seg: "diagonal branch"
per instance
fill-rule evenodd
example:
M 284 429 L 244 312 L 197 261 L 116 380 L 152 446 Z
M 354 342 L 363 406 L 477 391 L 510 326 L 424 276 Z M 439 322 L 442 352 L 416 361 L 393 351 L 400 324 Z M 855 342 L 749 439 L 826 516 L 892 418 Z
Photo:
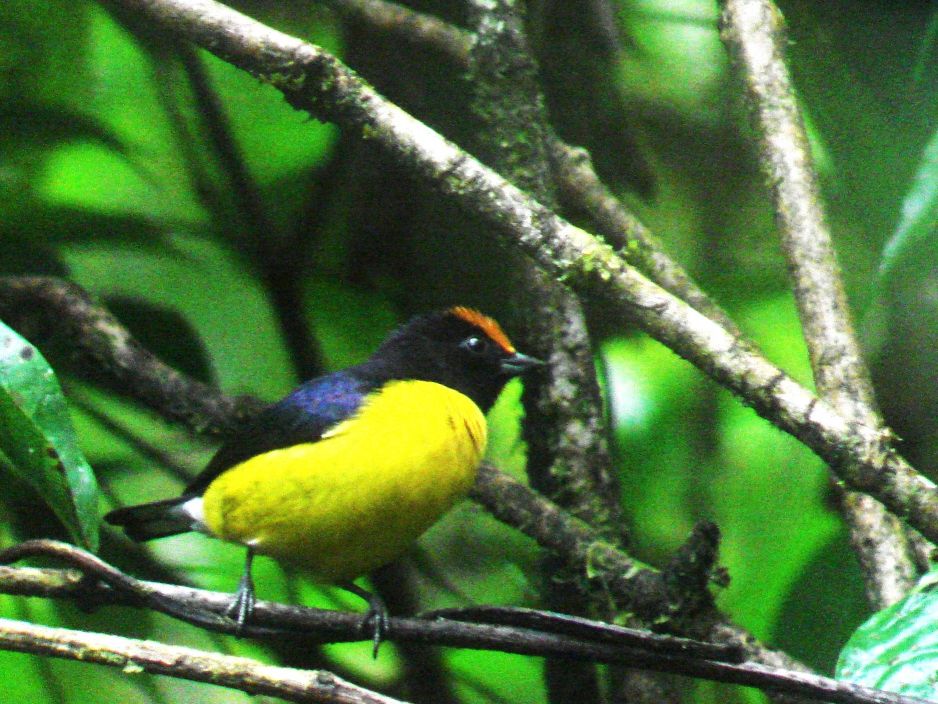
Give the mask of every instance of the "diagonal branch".
M 818 393 L 846 418 L 873 428 L 883 424 L 875 407 L 871 380 L 861 356 L 825 215 L 805 129 L 784 57 L 786 38 L 781 14 L 770 0 L 726 0 L 721 34 L 745 83 L 760 141 L 760 161 L 774 198 L 779 226 Z M 900 599 L 914 584 L 915 572 L 903 526 L 872 498 L 846 491 L 841 504 L 851 529 L 851 539 L 862 565 L 869 601 L 880 609 Z
M 473 42 L 471 33 L 446 22 L 432 15 L 420 12 L 396 3 L 383 0 L 327 0 L 328 4 L 349 21 L 366 25 L 376 30 L 393 35 L 406 42 L 436 50 L 456 64 L 467 66 L 469 53 Z
M 363 134 L 446 196 L 488 223 L 490 233 L 529 255 L 547 272 L 586 296 L 606 298 L 616 310 L 640 324 L 647 332 L 752 405 L 757 412 L 816 451 L 851 488 L 869 493 L 932 540 L 938 540 L 938 493 L 933 483 L 910 467 L 891 447 L 884 429 L 848 420 L 768 361 L 755 349 L 644 277 L 620 258 L 611 247 L 562 219 L 382 96 L 334 57 L 322 49 L 274 30 L 212 0 L 101 0 L 145 15 L 157 26 L 191 40 L 233 64 L 267 80 L 280 89 L 294 106 Z
M 565 206 L 583 211 L 589 216 L 600 234 L 630 262 L 661 287 L 686 301 L 694 308 L 715 320 L 736 335 L 741 334 L 732 320 L 696 283 L 683 268 L 666 253 L 654 235 L 601 181 L 586 150 L 566 144 L 556 134 L 549 134 L 547 143 L 559 197 Z M 458 66 L 468 70 L 470 62 L 470 52 L 475 38 L 471 32 L 454 26 L 434 16 L 425 14 L 388 0 L 328 0 L 329 4 L 340 14 L 356 22 L 365 23 L 374 30 L 389 33 L 405 41 L 433 48 Z
M 563 205 L 585 211 L 602 237 L 619 252 L 622 257 L 662 288 L 685 301 L 693 308 L 715 321 L 737 338 L 743 335 L 729 315 L 706 293 L 697 284 L 683 268 L 666 253 L 656 237 L 610 190 L 601 180 L 593 167 L 589 153 L 584 149 L 572 147 L 555 138 L 550 145 L 550 154 Z
M 137 342 L 117 319 L 82 288 L 60 279 L 38 276 L 0 277 L 0 317 L 34 340 L 58 334 L 68 339 L 78 353 L 94 367 L 105 369 L 140 401 L 159 410 L 165 418 L 179 422 L 195 431 L 217 435 L 228 434 L 263 408 L 261 401 L 246 397 L 232 398 L 217 393 L 211 387 L 188 377 L 167 365 Z

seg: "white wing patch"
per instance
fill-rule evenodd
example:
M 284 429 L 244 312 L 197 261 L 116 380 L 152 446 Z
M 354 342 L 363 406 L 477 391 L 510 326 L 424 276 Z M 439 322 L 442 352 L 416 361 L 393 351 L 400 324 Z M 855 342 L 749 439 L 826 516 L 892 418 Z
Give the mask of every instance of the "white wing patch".
M 211 533 L 204 521 L 204 513 L 203 500 L 201 496 L 197 496 L 190 499 L 179 506 L 178 510 L 193 521 L 193 529 L 205 533 Z

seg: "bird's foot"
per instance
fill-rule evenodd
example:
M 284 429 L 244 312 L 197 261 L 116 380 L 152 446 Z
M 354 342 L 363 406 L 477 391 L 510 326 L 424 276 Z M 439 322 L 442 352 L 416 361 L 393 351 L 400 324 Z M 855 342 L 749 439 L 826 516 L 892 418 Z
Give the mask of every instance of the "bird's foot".
M 372 629 L 373 647 L 373 658 L 377 658 L 380 646 L 382 641 L 389 633 L 389 615 L 386 606 L 383 601 L 379 596 L 372 594 L 369 600 L 369 608 L 364 617 L 362 623 L 362 630 L 366 632 L 370 624 Z
M 226 615 L 236 623 L 235 635 L 240 636 L 245 624 L 251 620 L 254 612 L 256 601 L 254 583 L 251 574 L 251 567 L 254 554 L 249 550 L 244 572 L 239 582 L 238 588 L 231 604 L 226 611 Z
M 373 657 L 377 658 L 381 643 L 389 634 L 390 629 L 388 610 L 383 600 L 379 595 L 365 591 L 353 583 L 342 586 L 347 590 L 367 601 L 369 607 L 362 620 L 360 628 L 363 633 L 371 633 L 373 644 Z
M 228 617 L 236 622 L 236 628 L 235 635 L 240 636 L 245 624 L 251 620 L 256 602 L 256 598 L 252 589 L 245 590 L 240 586 L 234 597 L 231 604 L 225 612 Z

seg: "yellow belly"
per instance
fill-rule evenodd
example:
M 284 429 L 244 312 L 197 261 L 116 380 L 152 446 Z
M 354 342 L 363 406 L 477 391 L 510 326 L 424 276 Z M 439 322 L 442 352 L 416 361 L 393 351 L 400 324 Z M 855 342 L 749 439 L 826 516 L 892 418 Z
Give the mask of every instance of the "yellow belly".
M 204 521 L 211 532 L 219 538 L 252 546 L 257 552 L 307 567 L 322 579 L 346 582 L 394 559 L 471 488 L 486 445 L 486 419 L 476 404 L 463 394 L 433 382 L 399 381 L 386 385 L 381 393 L 371 396 L 353 418 L 337 426 L 320 441 L 267 452 L 228 469 L 209 485 L 203 497 Z

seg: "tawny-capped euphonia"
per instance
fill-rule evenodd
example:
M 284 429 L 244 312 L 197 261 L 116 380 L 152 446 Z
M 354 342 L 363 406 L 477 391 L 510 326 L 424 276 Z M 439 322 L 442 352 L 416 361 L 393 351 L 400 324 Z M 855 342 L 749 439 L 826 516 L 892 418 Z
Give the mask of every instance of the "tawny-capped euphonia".
M 387 614 L 379 600 L 354 585 L 352 580 L 396 558 L 471 488 L 485 449 L 487 436 L 485 416 L 508 380 L 542 363 L 516 351 L 496 321 L 467 307 L 455 307 L 442 312 L 419 316 L 394 331 L 366 362 L 304 383 L 282 400 L 269 407 L 226 443 L 179 497 L 116 510 L 106 515 L 106 521 L 123 527 L 129 537 L 140 542 L 193 530 L 247 547 L 247 561 L 231 614 L 242 626 L 250 617 L 255 598 L 250 566 L 255 552 L 304 567 L 319 579 L 340 585 L 369 600 L 377 639 Z

